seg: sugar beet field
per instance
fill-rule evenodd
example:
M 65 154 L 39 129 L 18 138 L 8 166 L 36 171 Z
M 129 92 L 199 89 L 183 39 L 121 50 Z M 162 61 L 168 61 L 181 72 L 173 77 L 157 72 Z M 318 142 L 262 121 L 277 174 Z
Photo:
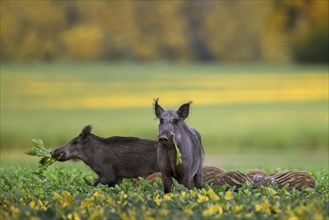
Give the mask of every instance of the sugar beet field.
M 1 65 L 1 136 L 0 219 L 7 219 L 329 219 L 328 123 L 328 68 L 312 66 L 231 65 L 143 64 L 121 63 L 75 64 L 31 64 Z M 151 184 L 141 178 L 139 186 L 132 185 L 135 180 L 126 180 L 121 184 L 111 188 L 104 186 L 91 187 L 91 183 L 96 176 L 87 166 L 80 162 L 57 162 L 47 169 L 43 177 L 33 174 L 37 170 L 38 160 L 23 153 L 32 147 L 30 138 L 42 138 L 47 146 L 55 149 L 77 136 L 85 125 L 92 124 L 94 133 L 103 137 L 118 135 L 125 136 L 136 136 L 152 139 L 156 139 L 158 122 L 155 118 L 152 106 L 153 99 L 158 97 L 164 107 L 177 108 L 181 103 L 192 100 L 191 113 L 186 122 L 200 131 L 204 143 L 206 164 L 213 164 L 226 170 L 238 169 L 243 172 L 253 168 L 261 168 L 271 173 L 290 170 L 305 170 L 316 180 L 316 187 L 297 190 L 286 187 L 280 188 L 275 184 L 258 188 L 246 183 L 241 189 L 205 185 L 200 189 L 189 190 L 176 183 L 172 193 L 164 195 L 161 180 Z

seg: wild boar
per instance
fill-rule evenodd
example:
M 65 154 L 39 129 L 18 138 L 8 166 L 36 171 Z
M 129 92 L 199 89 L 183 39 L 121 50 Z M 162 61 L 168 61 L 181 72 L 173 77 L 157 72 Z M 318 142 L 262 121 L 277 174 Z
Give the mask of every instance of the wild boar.
M 172 177 L 189 189 L 192 189 L 192 179 L 195 187 L 200 188 L 203 182 L 202 167 L 204 151 L 201 139 L 201 136 L 197 130 L 188 126 L 184 120 L 189 116 L 189 108 L 191 103 L 182 104 L 177 111 L 173 110 L 164 110 L 159 104 L 157 98 L 154 105 L 155 115 L 160 121 L 158 129 L 158 141 L 159 141 L 157 153 L 158 162 L 162 177 L 165 193 L 170 192 L 173 184 Z M 176 164 L 177 154 L 175 146 L 176 144 L 182 156 L 182 164 Z
M 287 183 L 289 186 L 289 188 L 295 188 L 299 190 L 300 190 L 304 187 L 308 187 L 315 188 L 316 184 L 315 181 L 311 175 L 303 171 L 290 171 L 286 172 L 279 172 L 268 176 L 271 178 L 273 178 L 280 188 L 283 188 Z
M 221 183 L 224 181 L 221 181 L 222 176 L 225 175 L 225 171 L 222 169 L 214 166 L 206 165 L 207 166 L 203 166 L 202 171 L 203 169 L 203 185 L 206 184 L 213 186 L 223 185 L 225 183 Z M 161 172 L 157 172 L 152 174 L 151 174 L 148 176 L 146 178 L 147 181 L 152 184 L 156 181 L 157 178 L 162 179 L 162 175 Z M 137 187 L 138 186 L 140 185 L 140 182 L 136 181 L 133 185 Z M 194 188 L 194 183 L 192 180 L 192 185 Z
M 312 176 L 307 173 L 303 171 L 296 171 L 278 172 L 273 174 L 269 174 L 262 170 L 250 170 L 247 174 L 248 177 L 253 179 L 254 182 L 256 186 L 265 185 L 270 185 L 275 183 L 281 188 L 283 188 L 287 183 L 289 186 L 289 188 L 295 188 L 299 190 L 300 190 L 304 187 L 308 187 L 315 188 L 315 181 Z
M 66 144 L 54 151 L 52 157 L 59 161 L 65 161 L 73 159 L 77 159 L 81 160 L 91 168 L 99 177 L 94 183 L 94 187 L 98 184 L 106 184 L 109 186 L 113 186 L 116 184 L 121 182 L 123 178 L 128 178 L 145 177 L 152 173 L 159 171 L 159 168 L 157 162 L 157 154 L 156 141 L 152 140 L 143 139 L 135 137 L 125 137 L 115 136 L 107 138 L 99 137 L 91 133 L 92 127 L 89 125 L 82 129 L 80 135 L 74 138 Z

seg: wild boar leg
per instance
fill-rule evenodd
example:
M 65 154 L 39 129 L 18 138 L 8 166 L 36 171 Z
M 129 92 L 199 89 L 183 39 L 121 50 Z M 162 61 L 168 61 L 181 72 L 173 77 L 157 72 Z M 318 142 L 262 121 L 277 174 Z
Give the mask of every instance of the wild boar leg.
M 163 175 L 162 181 L 163 181 L 164 188 L 164 192 L 167 193 L 169 193 L 171 190 L 173 185 L 173 181 L 171 176 L 169 176 Z
M 194 186 L 197 188 L 201 188 L 203 181 L 203 175 L 202 166 L 200 166 L 197 172 L 193 178 L 194 184 Z
M 100 177 L 95 180 L 93 185 L 94 187 L 101 183 L 101 178 Z
M 177 178 L 176 179 L 178 183 L 184 185 L 186 188 L 191 189 L 193 184 L 192 183 L 192 178 L 187 175 L 182 176 L 182 175 Z M 189 171 L 186 171 L 186 173 L 189 173 Z
M 100 177 L 95 181 L 94 186 L 99 185 L 97 184 L 101 184 L 108 185 L 110 187 L 114 186 L 116 184 L 116 180 L 117 181 L 114 173 L 110 173 L 108 174 L 106 175 L 108 176 L 104 176 Z M 122 178 L 121 179 L 122 181 Z
M 114 185 L 117 184 L 121 184 L 123 180 L 123 178 L 121 177 L 117 177 L 117 179 L 115 181 Z
M 112 181 L 110 181 L 104 178 L 105 177 L 100 177 L 94 182 L 93 186 L 97 186 L 99 184 L 103 184 L 111 186 L 115 185 L 114 184 L 114 180 Z

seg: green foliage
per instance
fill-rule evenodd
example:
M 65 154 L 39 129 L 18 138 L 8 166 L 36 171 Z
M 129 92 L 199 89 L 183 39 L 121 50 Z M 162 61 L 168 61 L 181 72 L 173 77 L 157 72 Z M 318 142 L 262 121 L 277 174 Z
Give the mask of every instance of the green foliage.
M 94 175 L 87 171 L 71 167 L 62 167 L 54 166 L 49 168 L 45 174 L 45 179 L 31 174 L 34 168 L 33 166 L 6 166 L 0 168 L 0 187 L 1 191 L 0 200 L 0 219 L 30 219 L 34 217 L 44 219 L 129 219 L 242 219 L 324 219 L 328 218 L 329 190 L 328 182 L 329 178 L 328 170 L 318 171 L 312 173 L 317 185 L 315 189 L 305 188 L 301 191 L 291 190 L 286 187 L 280 190 L 277 186 L 256 188 L 247 184 L 237 191 L 231 189 L 227 190 L 225 186 L 213 187 L 205 186 L 201 189 L 188 190 L 176 182 L 172 193 L 164 194 L 160 179 L 151 184 L 143 179 L 138 180 L 141 184 L 137 187 L 132 186 L 133 180 L 124 180 L 123 183 L 112 188 L 102 185 L 95 187 L 86 184 L 85 179 L 90 180 Z
M 176 165 L 182 164 L 182 156 L 179 149 L 175 139 L 174 137 L 173 141 L 175 146 L 176 152 Z
M 32 139 L 31 141 L 34 145 L 31 150 L 30 150 L 24 153 L 28 154 L 26 155 L 41 157 L 40 161 L 39 162 L 40 165 L 37 173 L 35 174 L 42 175 L 43 171 L 47 169 L 47 167 L 54 163 L 57 160 L 53 158 L 51 153 L 52 153 L 51 149 L 46 149 L 44 145 L 43 140 L 39 138 L 40 139 Z

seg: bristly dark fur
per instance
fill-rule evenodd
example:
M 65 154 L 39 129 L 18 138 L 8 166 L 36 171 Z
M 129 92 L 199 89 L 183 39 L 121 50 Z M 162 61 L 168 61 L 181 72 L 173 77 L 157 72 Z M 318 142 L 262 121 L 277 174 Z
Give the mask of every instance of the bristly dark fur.
M 152 140 L 143 139 L 135 137 L 123 137 L 117 136 L 106 138 L 98 137 L 97 135 L 91 134 L 91 126 L 89 125 L 82 129 L 80 135 L 76 137 L 62 147 L 55 150 L 53 154 L 53 157 L 60 161 L 66 161 L 72 159 L 80 159 L 98 174 L 99 178 L 95 181 L 94 186 L 100 183 L 112 186 L 121 182 L 123 178 L 130 178 L 145 177 L 151 173 L 159 171 L 157 160 L 157 154 L 156 141 Z
M 159 104 L 156 98 L 154 105 L 155 115 L 160 121 L 158 132 L 158 137 L 159 141 L 157 154 L 159 167 L 162 174 L 162 178 L 164 185 L 164 189 L 165 193 L 170 192 L 173 184 L 172 177 L 176 179 L 181 184 L 190 189 L 191 189 L 193 180 L 195 187 L 201 188 L 202 180 L 203 176 L 202 171 L 203 156 L 204 152 L 201 139 L 201 136 L 197 130 L 188 126 L 184 120 L 188 117 L 190 105 L 193 102 L 186 103 L 180 106 L 177 111 L 173 110 L 164 110 Z M 174 142 L 176 142 L 182 155 L 182 164 L 178 165 L 176 163 L 176 159 L 177 155 Z
M 115 136 L 110 137 L 106 138 L 104 138 L 97 136 L 93 134 L 91 134 L 95 139 L 105 144 L 107 144 L 112 147 L 119 147 L 124 144 L 127 145 L 131 144 L 131 142 L 145 141 L 147 142 L 152 140 L 148 140 L 135 137 L 131 137 Z M 153 140 L 152 142 L 154 142 Z

